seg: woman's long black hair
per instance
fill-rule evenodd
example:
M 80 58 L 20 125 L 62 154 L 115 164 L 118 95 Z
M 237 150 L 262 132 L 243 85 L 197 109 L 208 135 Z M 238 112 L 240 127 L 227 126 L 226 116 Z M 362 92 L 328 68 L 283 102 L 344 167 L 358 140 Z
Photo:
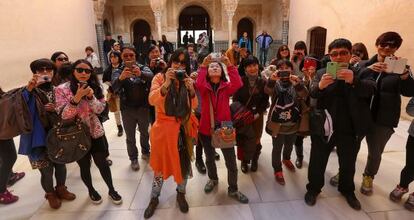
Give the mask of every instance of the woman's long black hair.
M 88 86 L 92 88 L 94 92 L 94 96 L 98 99 L 100 99 L 104 98 L 103 92 L 96 74 L 93 70 L 91 63 L 84 59 L 80 59 L 78 60 L 72 64 L 72 75 L 73 75 L 70 79 L 70 89 L 73 95 L 75 95 L 78 89 L 78 84 L 79 82 L 74 75 L 73 76 L 76 66 L 82 63 L 88 65 L 92 71 L 92 72 L 88 81 L 87 80 Z

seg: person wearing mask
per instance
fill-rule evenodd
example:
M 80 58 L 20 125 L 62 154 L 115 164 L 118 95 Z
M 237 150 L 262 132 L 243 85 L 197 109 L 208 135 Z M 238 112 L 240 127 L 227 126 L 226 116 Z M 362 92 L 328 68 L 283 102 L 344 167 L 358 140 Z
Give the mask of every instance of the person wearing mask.
M 354 179 L 356 161 L 359 148 L 358 137 L 362 136 L 368 132 L 372 123 L 369 111 L 369 103 L 366 99 L 371 97 L 376 89 L 375 82 L 371 76 L 358 74 L 358 70 L 349 65 L 351 57 L 352 44 L 349 40 L 341 38 L 335 40 L 329 44 L 328 49 L 330 59 L 334 62 L 345 64 L 349 68 L 338 69 L 334 72 L 325 68 L 319 70 L 313 80 L 311 86 L 311 97 L 316 99 L 317 105 L 316 109 L 320 111 L 322 120 L 318 123 L 318 127 L 325 128 L 318 134 L 314 133 L 311 137 L 311 149 L 309 165 L 307 191 L 304 198 L 307 205 L 312 206 L 316 203 L 316 199 L 324 184 L 324 175 L 329 157 L 334 146 L 336 146 L 339 163 L 339 172 L 340 176 L 339 181 L 338 190 L 345 198 L 350 207 L 356 210 L 361 210 L 361 205 L 354 193 L 355 188 Z
M 263 66 L 265 66 L 267 61 L 267 56 L 270 46 L 273 42 L 273 38 L 264 30 L 261 35 L 258 36 L 255 40 L 259 47 L 259 56 L 260 64 Z
M 232 65 L 226 56 L 221 56 L 221 62 L 215 61 L 212 60 L 211 55 L 207 55 L 198 71 L 198 75 L 196 83 L 196 87 L 200 93 L 201 101 L 201 116 L 199 134 L 205 152 L 207 171 L 209 179 L 204 188 L 205 193 L 211 193 L 218 183 L 217 168 L 215 162 L 214 153 L 215 151 L 212 145 L 211 128 L 211 116 L 210 109 L 213 108 L 214 124 L 219 126 L 226 121 L 231 121 L 231 116 L 229 102 L 230 96 L 243 86 L 241 79 L 237 71 L 237 68 Z M 242 203 L 248 203 L 248 198 L 238 190 L 237 179 L 237 167 L 235 151 L 234 147 L 230 148 L 221 149 L 224 156 L 228 173 L 228 195 L 233 198 Z M 222 62 L 226 65 L 230 81 L 228 82 L 225 74 L 223 65 Z
M 250 170 L 255 173 L 258 168 L 258 161 L 262 147 L 260 140 L 263 132 L 264 113 L 269 106 L 269 97 L 264 91 L 266 83 L 266 79 L 263 79 L 259 73 L 259 62 L 257 58 L 253 56 L 249 56 L 245 61 L 244 65 L 246 70 L 246 76 L 242 77 L 243 86 L 237 91 L 233 97 L 233 103 L 237 102 L 248 109 L 254 115 L 254 121 L 250 124 L 245 125 L 239 129 L 236 129 L 238 150 L 237 156 L 241 161 L 241 170 L 243 173 L 247 173 L 249 169 L 248 164 L 251 164 Z
M 233 66 L 238 66 L 240 61 L 239 46 L 237 40 L 233 40 L 232 42 L 232 46 L 227 50 L 225 54 L 229 59 Z
M 119 94 L 121 99 L 121 111 L 126 137 L 127 148 L 132 170 L 137 171 L 140 169 L 138 161 L 138 149 L 136 145 L 136 130 L 137 126 L 140 133 L 140 140 L 142 159 L 149 160 L 150 154 L 149 135 L 148 130 L 150 121 L 149 114 L 149 110 L 148 97 L 153 76 L 153 74 L 149 68 L 136 62 L 136 53 L 134 48 L 130 47 L 124 47 L 121 53 L 123 64 L 112 73 L 112 87 L 115 93 Z
M 113 39 L 112 38 L 111 34 L 108 33 L 105 35 L 105 39 L 103 43 L 103 50 L 105 55 L 109 53 L 111 50 L 113 45 L 116 41 Z M 107 57 L 105 57 L 105 61 L 109 66 L 109 61 Z
M 244 32 L 242 36 L 240 37 L 239 42 L 239 48 L 247 48 L 247 50 L 251 53 L 253 52 L 252 43 L 250 38 L 249 37 L 247 32 Z
M 69 120 L 78 117 L 86 124 L 89 129 L 91 141 L 91 147 L 89 151 L 84 157 L 77 161 L 80 168 L 81 178 L 88 190 L 89 196 L 93 204 L 101 204 L 102 198 L 93 185 L 90 171 L 92 158 L 107 186 L 109 190 L 108 196 L 116 206 L 122 203 L 122 198 L 115 190 L 113 184 L 111 171 L 108 163 L 106 159 L 109 155 L 108 146 L 106 142 L 105 132 L 103 126 L 98 117 L 104 110 L 106 105 L 101 87 L 96 74 L 93 71 L 92 65 L 86 60 L 80 59 L 73 63 L 73 68 L 72 77 L 70 81 L 59 86 L 55 89 L 56 101 L 56 111 L 61 112 L 60 117 L 64 120 Z
M 394 132 L 394 128 L 398 126 L 401 110 L 401 95 L 409 97 L 414 96 L 414 81 L 410 73 L 411 71 L 407 65 L 402 74 L 395 73 L 391 70 L 387 70 L 387 65 L 385 61 L 387 57 L 393 57 L 401 45 L 403 40 L 399 34 L 395 32 L 387 32 L 380 35 L 377 39 L 375 44 L 377 48 L 377 54 L 367 61 L 363 61 L 358 64 L 362 69 L 360 74 L 364 75 L 367 74 L 373 76 L 376 82 L 377 88 L 376 93 L 369 97 L 371 114 L 374 124 L 369 133 L 365 136 L 368 148 L 368 152 L 367 161 L 363 175 L 363 178 L 360 190 L 364 195 L 371 195 L 373 192 L 373 181 L 375 176 L 378 172 L 380 166 L 382 154 L 387 143 Z M 358 141 L 362 141 L 363 137 L 362 135 Z M 342 176 L 338 177 L 341 181 Z
M 45 197 L 48 200 L 50 208 L 57 209 L 61 207 L 61 200 L 73 200 L 77 197 L 68 191 L 65 185 L 66 179 L 66 166 L 63 164 L 58 164 L 51 161 L 48 155 L 46 145 L 48 132 L 57 121 L 57 113 L 55 109 L 55 97 L 51 80 L 56 71 L 55 66 L 51 60 L 45 59 L 39 59 L 34 61 L 30 64 L 30 68 L 33 74 L 32 78 L 23 92 L 23 96 L 29 108 L 33 121 L 33 128 L 31 133 L 20 135 L 19 154 L 27 155 L 33 169 L 39 169 L 41 176 L 41 185 L 46 194 Z M 37 104 L 35 100 L 41 100 L 42 106 Z M 53 175 L 56 179 L 56 187 L 54 187 Z
M 291 154 L 296 137 L 296 134 L 299 129 L 301 114 L 300 101 L 305 99 L 308 95 L 308 91 L 301 82 L 299 78 L 293 74 L 293 64 L 287 60 L 282 60 L 277 63 L 276 67 L 277 71 L 270 76 L 265 88 L 265 92 L 271 97 L 272 101 L 271 109 L 268 118 L 266 129 L 267 133 L 271 135 L 273 147 L 272 154 L 272 164 L 276 181 L 281 185 L 285 185 L 285 181 L 282 169 L 282 163 L 291 171 L 296 171 L 290 159 Z M 283 149 L 283 160 L 281 160 L 282 154 Z
M 152 149 L 150 161 L 150 165 L 154 172 L 154 179 L 152 184 L 151 199 L 149 204 L 144 213 L 144 218 L 150 218 L 154 213 L 159 202 L 158 197 L 159 197 L 165 180 L 172 176 L 177 184 L 177 202 L 181 212 L 188 213 L 189 207 L 185 197 L 187 181 L 192 175 L 191 164 L 193 141 L 197 136 L 197 126 L 192 123 L 198 124 L 197 121 L 191 111 L 197 107 L 197 99 L 195 93 L 194 84 L 193 80 L 189 77 L 190 71 L 188 56 L 184 49 L 178 49 L 173 53 L 166 69 L 162 73 L 158 73 L 153 79 L 149 99 L 150 104 L 156 107 L 156 120 L 151 129 L 151 141 Z M 169 106 L 174 101 L 170 99 L 174 99 L 176 103 L 180 103 L 183 105 Z
M 291 57 L 291 62 L 293 63 L 294 67 L 294 74 L 300 77 L 301 79 L 303 76 L 303 74 L 299 68 L 299 66 L 303 59 L 308 55 L 307 51 L 307 47 L 304 41 L 299 41 L 294 45 L 294 49 L 293 54 Z
M 112 75 L 113 71 L 120 67 L 120 66 L 122 62 L 121 53 L 116 51 L 112 51 L 114 52 L 110 52 L 110 57 L 109 55 L 111 65 L 107 67 L 107 68 L 104 72 L 103 79 L 103 83 L 104 83 L 109 86 L 108 87 L 107 94 L 107 99 L 109 107 L 109 110 L 114 113 L 116 125 L 117 125 L 118 131 L 117 136 L 120 137 L 123 135 L 123 130 L 121 118 L 120 107 L 120 98 L 118 94 L 116 93 L 112 87 Z M 108 101 L 110 100 L 115 100 L 113 101 Z
M 392 201 L 396 202 L 400 202 L 404 194 L 409 193 L 409 186 L 414 180 L 414 124 L 414 120 L 412 120 L 411 124 L 408 131 L 409 135 L 406 144 L 406 160 L 405 165 L 401 172 L 400 177 L 400 182 L 390 194 L 389 197 Z M 411 193 L 403 206 L 410 211 L 414 211 L 414 193 Z M 414 117 L 414 98 L 411 98 L 409 102 L 406 107 L 406 111 L 410 116 Z

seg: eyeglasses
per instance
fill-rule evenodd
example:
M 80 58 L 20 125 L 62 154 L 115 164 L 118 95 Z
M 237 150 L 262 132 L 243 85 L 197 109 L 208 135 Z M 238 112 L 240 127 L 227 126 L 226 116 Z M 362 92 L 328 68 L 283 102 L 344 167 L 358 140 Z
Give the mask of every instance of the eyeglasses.
M 92 72 L 92 70 L 90 69 L 79 68 L 75 68 L 76 72 L 80 73 L 84 73 L 83 72 L 87 74 L 91 74 Z
M 289 51 L 289 49 L 287 48 L 282 48 L 281 51 Z
M 40 73 L 45 72 L 49 72 L 53 71 L 53 68 L 51 67 L 41 67 L 37 69 L 36 68 L 36 72 Z
M 329 54 L 331 57 L 344 56 L 349 55 L 349 51 L 341 50 L 343 51 L 336 52 L 336 51 Z
M 60 57 L 55 60 L 57 60 L 61 62 L 68 61 L 68 58 L 66 57 Z
M 397 46 L 395 42 L 391 41 L 392 42 L 383 42 L 379 43 L 380 47 L 384 48 L 388 46 L 388 47 L 393 49 L 397 48 Z

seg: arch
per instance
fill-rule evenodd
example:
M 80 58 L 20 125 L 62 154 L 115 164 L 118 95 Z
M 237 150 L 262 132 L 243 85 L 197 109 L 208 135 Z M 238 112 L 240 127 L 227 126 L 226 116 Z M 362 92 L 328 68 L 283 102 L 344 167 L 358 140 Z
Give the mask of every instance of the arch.
M 326 43 L 327 29 L 319 26 L 312 28 L 308 30 L 308 37 L 309 53 L 314 55 L 319 59 L 320 59 L 325 55 Z
M 189 36 L 191 34 L 194 39 L 195 44 L 200 33 L 206 32 L 209 37 L 209 49 L 211 52 L 212 44 L 212 34 L 211 21 L 211 17 L 208 11 L 204 7 L 197 5 L 188 5 L 187 7 L 183 8 L 179 14 L 178 20 L 178 24 L 177 41 L 179 46 L 185 46 L 186 44 L 183 39 L 187 31 Z
M 130 30 L 132 35 L 131 38 L 134 45 L 144 36 L 146 36 L 148 40 L 151 35 L 151 27 L 149 23 L 146 20 L 142 19 L 135 19 L 131 24 Z
M 214 16 L 210 16 L 214 14 L 214 13 L 215 12 L 210 10 L 214 8 L 213 7 L 210 3 L 210 5 L 206 5 L 206 4 L 200 1 L 191 1 L 183 3 L 176 8 L 178 8 L 178 12 L 176 16 L 176 21 L 179 21 L 180 16 L 184 10 L 188 8 L 193 6 L 197 6 L 205 10 L 207 13 L 209 15 L 210 21 L 210 25 L 211 27 L 214 23 Z M 176 28 L 179 28 L 179 22 L 177 23 L 178 27 Z
M 105 18 L 103 22 L 104 34 L 107 35 L 112 33 L 111 28 L 110 22 L 106 19 Z
M 255 25 L 254 20 L 248 17 L 244 17 L 240 19 L 237 24 L 237 40 L 239 40 L 243 33 L 247 31 L 248 35 L 252 41 L 253 44 L 254 40 L 253 38 L 255 33 Z

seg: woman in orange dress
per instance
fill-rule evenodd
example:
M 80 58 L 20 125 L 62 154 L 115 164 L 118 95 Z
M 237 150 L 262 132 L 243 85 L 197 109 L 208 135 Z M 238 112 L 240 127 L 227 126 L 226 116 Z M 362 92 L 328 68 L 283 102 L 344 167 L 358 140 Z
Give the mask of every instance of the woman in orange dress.
M 154 179 L 152 185 L 151 200 L 144 214 L 145 219 L 151 217 L 154 213 L 159 202 L 158 198 L 160 194 L 164 180 L 172 176 L 177 184 L 177 200 L 180 210 L 184 213 L 188 212 L 189 207 L 185 197 L 185 191 L 187 179 L 192 176 L 191 164 L 193 141 L 197 136 L 197 128 L 198 124 L 197 120 L 192 112 L 197 106 L 197 99 L 195 95 L 194 84 L 193 80 L 188 77 L 190 70 L 188 55 L 185 50 L 179 49 L 173 53 L 173 54 L 164 73 L 157 74 L 153 79 L 149 99 L 149 103 L 154 106 L 156 111 L 156 119 L 151 129 L 150 134 L 151 150 L 150 165 L 154 172 Z

